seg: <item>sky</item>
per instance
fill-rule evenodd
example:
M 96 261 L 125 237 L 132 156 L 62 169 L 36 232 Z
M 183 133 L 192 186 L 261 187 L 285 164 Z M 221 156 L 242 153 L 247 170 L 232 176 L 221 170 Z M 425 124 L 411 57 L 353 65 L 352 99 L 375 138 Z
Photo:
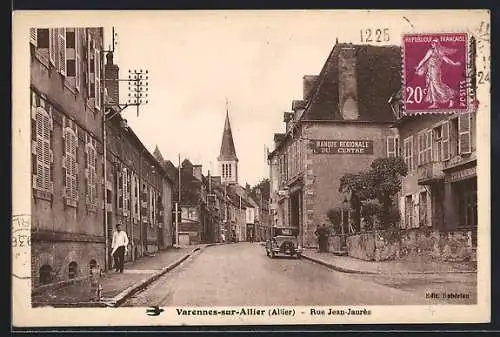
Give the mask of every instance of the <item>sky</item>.
M 105 22 L 114 22 L 117 39 L 115 62 L 120 66 L 120 78 L 128 78 L 128 69 L 149 69 L 149 103 L 141 107 L 138 118 L 134 108 L 125 109 L 123 116 L 151 153 L 158 146 L 164 158 L 177 164 L 178 154 L 196 164 L 202 164 L 204 173 L 219 174 L 217 160 L 219 154 L 226 111 L 226 97 L 229 103 L 228 107 L 236 150 L 239 161 L 239 183 L 253 185 L 269 175 L 265 149 L 273 150 L 273 134 L 284 130 L 283 112 L 290 111 L 292 99 L 302 99 L 302 76 L 308 74 L 318 74 L 337 39 L 341 42 L 361 43 L 361 29 L 389 28 L 389 40 L 378 44 L 400 45 L 402 32 L 432 28 L 426 16 L 408 17 L 396 12 L 383 16 L 369 11 L 357 16 L 344 12 L 248 12 L 160 12 L 146 16 L 138 13 L 128 17 L 126 21 L 109 19 Z M 122 102 L 126 100 L 128 89 L 125 83 L 120 86 Z M 111 41 L 111 25 L 104 25 L 107 44 Z M 441 30 L 446 28 L 446 22 L 440 21 Z

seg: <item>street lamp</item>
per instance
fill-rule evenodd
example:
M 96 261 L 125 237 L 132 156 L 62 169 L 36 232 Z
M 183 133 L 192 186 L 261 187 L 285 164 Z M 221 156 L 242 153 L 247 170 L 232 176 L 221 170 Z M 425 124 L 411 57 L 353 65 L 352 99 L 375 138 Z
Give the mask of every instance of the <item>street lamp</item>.
M 346 245 L 346 241 L 345 224 L 345 211 L 347 210 L 348 206 L 348 202 L 347 197 L 344 197 L 344 199 L 342 203 L 341 214 L 341 227 L 342 243 L 342 247 L 340 248 L 344 249 Z

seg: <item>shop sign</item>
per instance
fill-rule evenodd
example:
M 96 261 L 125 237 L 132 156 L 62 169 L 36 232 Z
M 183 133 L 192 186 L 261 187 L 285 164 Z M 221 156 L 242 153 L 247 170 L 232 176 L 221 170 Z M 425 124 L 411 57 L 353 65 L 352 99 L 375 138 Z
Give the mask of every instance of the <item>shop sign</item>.
M 476 165 L 472 167 L 463 169 L 452 172 L 447 175 L 446 180 L 448 182 L 454 182 L 471 178 L 476 176 Z
M 373 140 L 313 140 L 312 145 L 313 153 L 318 154 L 373 154 Z

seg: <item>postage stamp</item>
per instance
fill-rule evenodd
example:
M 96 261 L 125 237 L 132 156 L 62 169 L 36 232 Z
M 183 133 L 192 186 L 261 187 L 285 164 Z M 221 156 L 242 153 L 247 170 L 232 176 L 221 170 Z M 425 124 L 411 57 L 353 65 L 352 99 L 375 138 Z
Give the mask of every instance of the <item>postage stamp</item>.
M 485 11 L 359 11 L 348 12 L 184 11 L 125 12 L 87 11 L 73 15 L 56 12 L 16 12 L 13 31 L 13 200 L 12 239 L 13 321 L 16 326 L 128 326 L 349 324 L 486 322 L 490 319 L 489 142 L 489 13 Z M 407 118 L 401 110 L 419 115 Z M 478 57 L 472 54 L 475 38 Z
M 449 113 L 470 111 L 472 104 L 469 94 L 469 66 L 468 51 L 469 41 L 467 33 L 439 33 L 431 34 L 420 33 L 403 35 L 403 61 L 404 105 L 406 113 L 429 113 L 444 112 Z

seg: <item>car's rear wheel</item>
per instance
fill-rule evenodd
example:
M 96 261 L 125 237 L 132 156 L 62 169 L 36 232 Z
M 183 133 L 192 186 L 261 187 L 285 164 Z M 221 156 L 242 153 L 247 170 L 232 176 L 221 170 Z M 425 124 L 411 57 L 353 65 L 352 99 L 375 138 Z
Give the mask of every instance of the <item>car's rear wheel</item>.
M 296 255 L 297 259 L 301 259 L 301 254 L 298 254 Z

